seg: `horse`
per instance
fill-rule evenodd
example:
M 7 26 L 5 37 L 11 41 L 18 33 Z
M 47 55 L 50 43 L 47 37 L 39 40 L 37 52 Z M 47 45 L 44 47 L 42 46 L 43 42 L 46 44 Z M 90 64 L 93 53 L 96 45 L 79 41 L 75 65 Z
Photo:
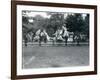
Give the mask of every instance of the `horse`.
M 35 32 L 31 31 L 29 31 L 23 34 L 23 37 L 25 44 L 26 47 L 28 42 L 33 42 L 34 36 L 35 36 Z
M 57 30 L 54 35 L 55 35 L 56 39 L 56 43 L 57 42 L 59 43 L 64 42 L 66 46 L 67 46 L 67 45 L 69 34 L 66 27 L 62 26 L 62 28 Z
M 25 45 L 26 46 L 27 46 L 28 38 L 27 39 L 27 34 L 24 34 L 23 37 Z
M 39 46 L 41 46 L 41 42 L 47 43 L 48 37 L 47 39 L 47 34 L 45 30 L 46 29 L 40 29 L 36 31 L 35 35 L 34 40 L 39 42 Z
M 47 38 L 45 33 L 44 30 L 41 30 L 41 31 L 39 35 L 39 43 L 40 47 L 41 45 L 42 40 L 44 43 L 47 43 Z
M 66 27 L 64 26 L 62 26 L 63 30 L 63 32 L 62 36 L 65 41 L 65 46 L 67 46 L 67 44 L 69 36 L 69 32 L 68 32 Z
M 80 34 L 76 34 L 74 37 L 74 42 L 78 43 L 75 45 L 78 45 L 79 47 L 81 38 Z

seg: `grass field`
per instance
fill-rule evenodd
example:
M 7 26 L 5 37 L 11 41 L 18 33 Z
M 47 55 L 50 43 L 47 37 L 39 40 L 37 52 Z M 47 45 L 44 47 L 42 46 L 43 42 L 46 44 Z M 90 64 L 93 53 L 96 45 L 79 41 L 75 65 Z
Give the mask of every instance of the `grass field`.
M 23 68 L 42 68 L 57 67 L 62 67 L 77 66 L 84 66 L 89 65 L 89 46 L 29 46 L 25 47 L 25 46 L 23 47 L 22 60 L 23 58 L 22 62 Z

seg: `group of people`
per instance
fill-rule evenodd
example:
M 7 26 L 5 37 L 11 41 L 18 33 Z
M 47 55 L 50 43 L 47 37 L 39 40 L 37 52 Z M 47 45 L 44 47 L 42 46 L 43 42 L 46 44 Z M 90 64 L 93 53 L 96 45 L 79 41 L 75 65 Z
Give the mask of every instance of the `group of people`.
M 40 47 L 42 42 L 47 43 L 48 41 L 52 41 L 53 46 L 55 43 L 59 43 L 64 42 L 64 43 L 67 47 L 68 37 L 69 39 L 69 33 L 66 27 L 65 26 L 64 24 L 61 28 L 58 28 L 54 34 L 51 34 L 55 37 L 50 37 L 46 31 L 45 29 L 40 29 L 38 30 L 34 33 L 30 32 L 32 33 L 28 33 L 26 36 L 25 34 L 24 39 L 25 45 L 26 47 L 29 40 L 36 42 L 35 41 L 39 42 Z M 75 38 L 76 38 L 78 42 L 77 42 L 79 45 L 79 36 L 75 36 Z

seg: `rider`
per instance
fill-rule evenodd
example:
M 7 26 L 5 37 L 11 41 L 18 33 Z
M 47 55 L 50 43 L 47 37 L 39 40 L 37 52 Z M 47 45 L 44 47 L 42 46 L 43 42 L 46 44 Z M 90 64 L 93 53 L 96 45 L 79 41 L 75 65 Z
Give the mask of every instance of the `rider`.
M 67 47 L 68 37 L 68 32 L 66 26 L 66 24 L 65 24 L 62 26 L 63 30 L 63 37 L 65 40 L 65 44 Z
M 45 30 L 43 29 L 41 29 L 39 36 L 40 37 L 39 42 L 40 47 L 41 45 L 41 41 L 44 41 L 46 43 L 47 42 L 46 33 L 45 35 Z

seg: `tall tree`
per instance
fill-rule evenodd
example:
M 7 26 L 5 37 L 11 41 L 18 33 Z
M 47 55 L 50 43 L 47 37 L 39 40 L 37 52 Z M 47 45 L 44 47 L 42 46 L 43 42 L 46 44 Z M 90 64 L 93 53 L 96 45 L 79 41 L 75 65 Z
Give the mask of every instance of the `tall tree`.
M 62 27 L 62 26 L 64 22 L 64 13 L 53 12 L 49 12 L 46 14 L 50 16 L 50 17 L 48 21 L 47 30 L 47 31 L 50 35 L 51 37 L 53 33 L 54 34 L 57 29 Z
M 66 19 L 66 26 L 68 30 L 68 31 L 72 32 L 77 33 L 77 32 L 80 33 L 83 31 L 84 23 L 84 21 L 82 15 L 77 13 L 72 13 L 74 14 L 69 14 Z
M 84 20 L 85 21 L 84 32 L 82 33 L 86 34 L 89 39 L 89 14 L 87 14 Z

